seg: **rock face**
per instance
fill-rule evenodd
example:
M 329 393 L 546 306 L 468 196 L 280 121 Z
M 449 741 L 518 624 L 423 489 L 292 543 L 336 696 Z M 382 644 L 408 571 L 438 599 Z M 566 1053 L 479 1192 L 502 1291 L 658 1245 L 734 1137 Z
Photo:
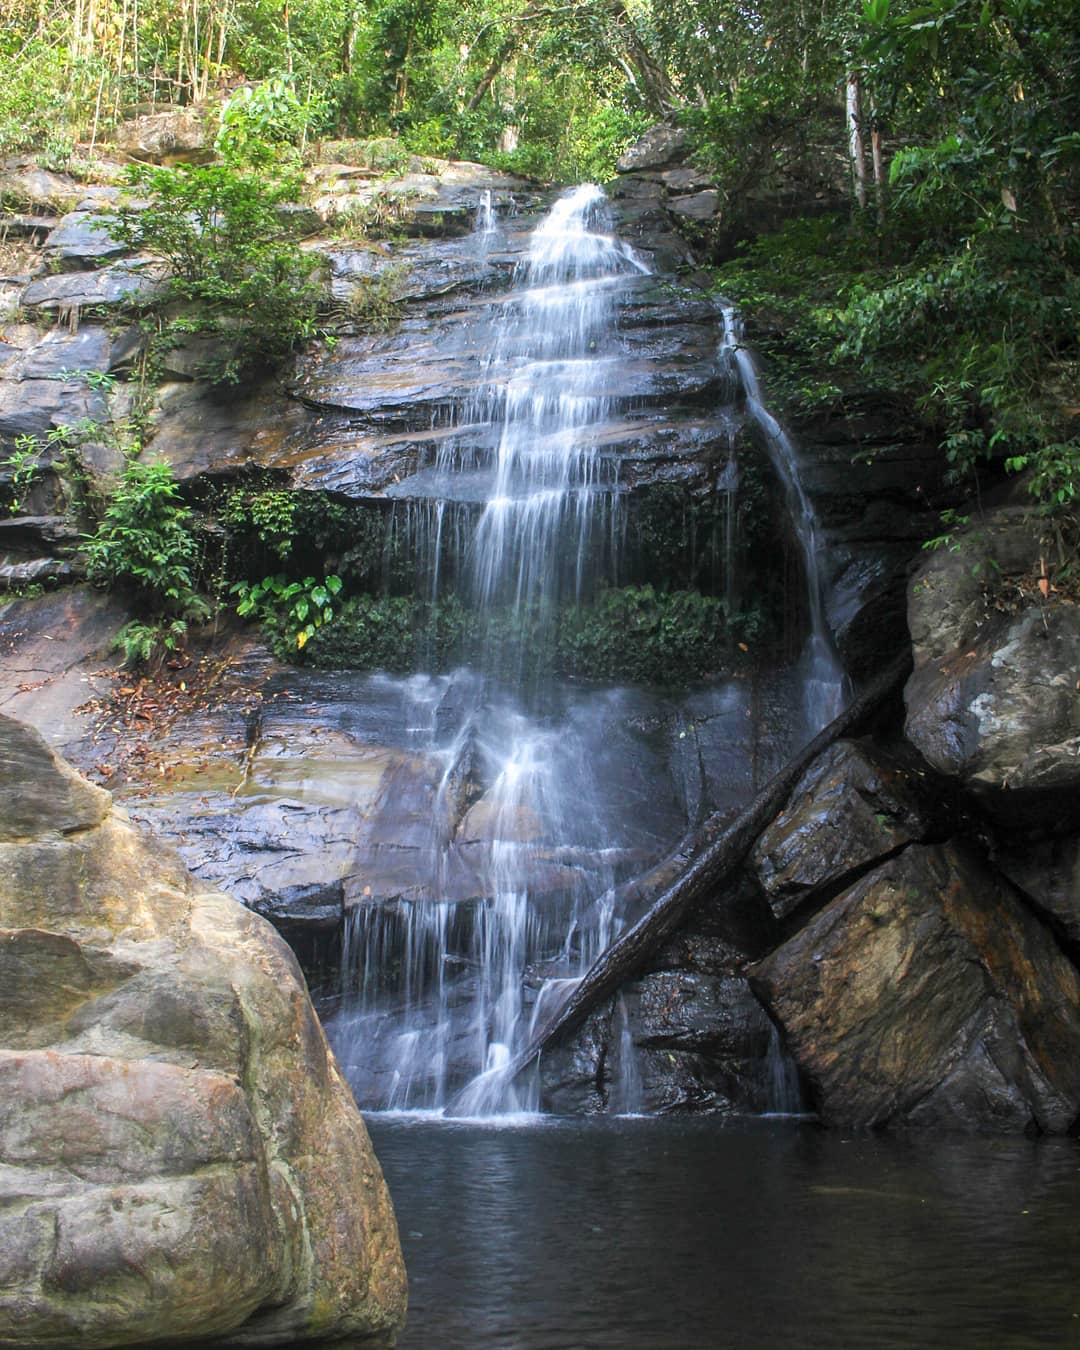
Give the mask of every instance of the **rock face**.
M 1009 1131 L 1031 1129 L 1066 1132 L 1080 1113 L 1080 977 L 1047 930 L 1022 904 L 1011 887 L 974 854 L 950 844 L 932 847 L 913 845 L 834 900 L 810 923 L 752 970 L 753 984 L 779 1022 L 826 1123 L 854 1127 L 898 1125 Z
M 1019 813 L 1060 816 L 1077 825 L 1075 800 L 1080 782 L 1080 604 L 1050 594 L 1045 600 L 1029 585 L 1044 550 L 1034 518 L 1021 508 L 1007 508 L 993 514 L 959 540 L 955 549 L 937 550 L 911 579 L 908 609 L 916 666 L 905 692 L 907 737 L 934 767 L 966 784 L 992 812 L 1014 823 Z M 1027 589 L 1008 579 L 1027 578 Z
M 911 841 L 944 834 L 944 822 L 936 817 L 923 786 L 925 775 L 912 763 L 867 744 L 839 741 L 817 760 L 796 788 L 784 810 L 759 839 L 752 854 L 753 865 L 775 916 L 783 920 L 809 896 L 884 858 Z
M 0 717 L 0 1161 L 0 1345 L 105 1347 L 133 1343 L 263 1344 L 348 1336 L 367 1346 L 391 1346 L 404 1318 L 405 1282 L 392 1208 L 364 1127 L 316 1020 L 294 958 L 268 924 L 225 896 L 199 887 L 172 854 L 141 833 L 97 790 L 56 759 L 35 731 Z
M 199 162 L 210 157 L 216 126 L 216 110 L 209 106 L 173 108 L 142 116 L 120 124 L 115 133 L 118 147 L 135 158 L 157 163 Z

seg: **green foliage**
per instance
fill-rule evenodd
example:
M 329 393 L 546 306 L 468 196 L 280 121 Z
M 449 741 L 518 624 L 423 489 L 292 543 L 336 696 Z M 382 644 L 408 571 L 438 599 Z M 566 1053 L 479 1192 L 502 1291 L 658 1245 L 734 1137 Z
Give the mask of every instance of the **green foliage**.
M 241 87 L 227 101 L 221 111 L 219 132 L 215 141 L 215 149 L 227 165 L 235 168 L 266 166 L 278 160 L 286 148 L 300 149 L 312 132 L 327 124 L 330 108 L 322 93 L 310 93 L 303 101 L 297 94 L 292 80 L 282 75 L 276 75 L 258 85 Z
M 256 488 L 234 487 L 227 492 L 221 512 L 221 520 L 231 532 L 251 532 L 279 558 L 287 558 L 292 550 L 295 534 L 294 522 L 296 499 L 295 494 L 286 490 L 264 485 Z
M 346 601 L 333 621 L 314 635 L 304 654 L 309 663 L 329 668 L 378 668 L 399 671 L 414 669 L 421 654 L 428 668 L 445 668 L 482 648 L 486 654 L 512 663 L 522 652 L 542 650 L 541 633 L 553 637 L 553 672 L 583 679 L 624 679 L 658 683 L 681 683 L 704 675 L 729 661 L 738 643 L 752 644 L 761 638 L 763 619 L 757 611 L 729 615 L 723 600 L 691 591 L 662 592 L 646 586 L 607 590 L 591 605 L 567 606 L 553 613 L 537 609 L 479 612 L 467 609 L 453 596 L 430 605 L 404 597 L 355 596 Z
M 209 609 L 194 585 L 201 550 L 194 531 L 192 511 L 183 502 L 170 466 L 166 463 L 146 464 L 135 461 L 128 464 L 93 536 L 86 537 L 87 577 L 98 586 L 125 589 L 149 616 L 184 622 L 207 618 Z
M 214 339 L 199 374 L 213 383 L 236 383 L 256 369 L 279 361 L 297 342 L 316 333 L 316 309 L 320 291 L 311 279 L 314 263 L 288 237 L 276 208 L 296 195 L 296 182 L 218 165 L 203 166 L 181 165 L 174 169 L 134 166 L 129 173 L 132 186 L 150 198 L 150 205 L 141 209 L 122 206 L 109 224 L 109 232 L 134 248 L 140 248 L 165 260 L 172 271 L 164 307 L 173 317 L 166 318 L 153 346 L 159 354 L 193 335 Z
M 1051 237 L 1020 234 L 1005 220 L 970 235 L 955 249 L 921 237 L 922 212 L 899 213 L 893 242 L 905 261 L 889 261 L 876 234 L 832 216 L 791 222 L 775 235 L 762 236 L 716 273 L 718 288 L 755 315 L 770 362 L 774 392 L 784 400 L 789 415 L 808 416 L 837 406 L 847 390 L 876 393 L 906 407 L 940 443 L 954 482 L 968 478 L 982 461 L 995 458 L 1012 471 L 1029 470 L 1031 490 L 1044 505 L 1066 506 L 1074 501 L 1080 441 L 1068 434 L 1067 393 L 1055 387 L 1054 372 L 1077 360 L 1080 279 Z
M 162 618 L 156 621 L 132 620 L 121 628 L 113 637 L 109 647 L 122 653 L 122 663 L 129 668 L 148 664 L 182 648 L 187 632 L 187 622 L 180 618 Z
M 236 582 L 230 590 L 238 597 L 237 612 L 242 618 L 251 615 L 258 617 L 277 639 L 284 639 L 289 648 L 300 651 L 322 626 L 334 618 L 333 600 L 342 590 L 341 578 L 327 575 L 320 583 L 310 576 L 300 581 L 290 581 L 281 573 L 254 583 L 244 581 Z
M 24 43 L 3 40 L 4 32 L 0 25 L 0 154 L 9 155 L 33 146 L 40 147 L 50 163 L 62 165 L 72 151 L 74 142 L 70 129 L 72 118 L 76 111 L 69 100 L 66 87 L 69 72 L 64 53 L 44 41 L 29 39 Z
M 43 456 L 47 446 L 32 435 L 21 435 L 15 438 L 15 448 L 0 466 L 11 475 L 7 492 L 10 514 L 16 516 L 20 514 L 31 489 L 41 473 Z

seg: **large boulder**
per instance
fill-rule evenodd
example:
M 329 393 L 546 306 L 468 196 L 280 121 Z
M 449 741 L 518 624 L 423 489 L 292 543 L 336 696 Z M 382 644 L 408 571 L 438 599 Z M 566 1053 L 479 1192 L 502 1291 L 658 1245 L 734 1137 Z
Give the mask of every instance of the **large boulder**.
M 405 1280 L 391 1203 L 361 1119 L 324 1038 L 293 956 L 267 923 L 220 893 L 198 886 L 173 854 L 140 831 L 97 790 L 58 760 L 35 731 L 0 716 L 0 1278 L 0 1345 L 103 1347 L 134 1343 L 267 1344 L 349 1336 L 367 1346 L 391 1346 L 404 1318 Z
M 115 136 L 117 148 L 137 159 L 157 163 L 202 162 L 213 154 L 213 141 L 217 125 L 217 108 L 207 105 L 168 108 L 155 113 L 146 114 L 119 125 Z
M 927 775 L 912 760 L 869 744 L 843 740 L 834 743 L 807 771 L 779 815 L 760 837 L 752 853 L 752 865 L 776 918 L 784 919 L 809 898 L 854 876 L 912 841 L 946 833 L 940 804 L 927 789 Z
M 906 688 L 906 735 L 935 768 L 960 780 L 1009 824 L 1030 812 L 1043 828 L 1061 816 L 1063 823 L 1075 823 L 1080 779 L 1080 604 L 1050 591 L 1044 599 L 1033 584 L 1046 550 L 1036 518 L 1024 508 L 1007 508 L 993 514 L 946 549 L 936 550 L 914 576 L 909 589 L 908 611 L 916 666 Z
M 827 1124 L 861 1127 L 908 1125 L 973 1130 L 1066 1132 L 1080 1114 L 1080 977 L 1047 928 L 1025 907 L 1010 885 L 975 855 L 952 844 L 928 847 L 913 845 L 828 904 L 815 919 L 752 970 L 753 985 L 777 1020 Z
M 1080 835 L 1070 835 L 1001 848 L 995 855 L 995 863 L 1024 894 L 1034 904 L 1054 923 L 1068 940 L 1080 945 Z

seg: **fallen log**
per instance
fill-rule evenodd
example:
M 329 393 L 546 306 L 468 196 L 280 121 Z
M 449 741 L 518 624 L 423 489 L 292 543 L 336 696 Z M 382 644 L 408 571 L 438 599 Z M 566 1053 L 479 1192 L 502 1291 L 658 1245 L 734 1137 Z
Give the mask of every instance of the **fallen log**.
M 609 945 L 527 1045 L 497 1071 L 501 1083 L 511 1080 L 536 1060 L 550 1042 L 577 1029 L 596 1007 L 638 972 L 679 926 L 690 909 L 726 883 L 742 863 L 754 842 L 778 812 L 810 764 L 837 739 L 857 732 L 903 684 L 913 665 L 908 649 L 852 699 L 852 703 L 778 772 L 736 818 L 724 828 L 722 817 L 710 816 L 697 832 L 684 838 L 664 860 L 624 888 L 629 898 L 647 891 L 651 880 L 665 887 L 643 915 Z M 472 1085 L 468 1085 L 447 1105 L 446 1115 L 468 1111 Z

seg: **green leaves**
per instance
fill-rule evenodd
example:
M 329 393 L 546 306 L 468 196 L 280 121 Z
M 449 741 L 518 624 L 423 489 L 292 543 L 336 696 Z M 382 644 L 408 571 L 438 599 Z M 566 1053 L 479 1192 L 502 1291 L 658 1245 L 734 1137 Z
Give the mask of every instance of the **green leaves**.
M 126 589 L 146 613 L 187 621 L 204 619 L 210 612 L 197 590 L 194 579 L 200 556 L 200 545 L 194 533 L 192 512 L 183 502 L 171 468 L 167 463 L 145 463 L 130 462 L 93 535 L 86 538 L 87 577 L 97 586 Z
M 303 100 L 297 95 L 292 79 L 282 75 L 276 75 L 255 86 L 243 86 L 232 94 L 222 109 L 215 149 L 225 162 L 232 167 L 255 167 L 273 164 L 280 156 L 282 147 L 301 145 L 311 130 L 327 123 L 330 104 L 318 91 Z
M 238 596 L 237 612 L 241 617 L 256 616 L 278 633 L 283 633 L 295 651 L 303 650 L 313 634 L 334 618 L 332 601 L 342 591 L 342 580 L 335 575 L 325 577 L 321 583 L 309 576 L 300 581 L 289 581 L 284 574 L 276 574 L 255 583 L 240 581 L 231 586 L 231 593 Z
M 212 339 L 197 373 L 212 383 L 237 383 L 259 367 L 272 365 L 314 330 L 319 288 L 310 281 L 315 262 L 289 240 L 276 208 L 295 197 L 299 184 L 290 178 L 269 179 L 264 175 L 220 165 L 181 165 L 174 169 L 135 166 L 128 175 L 133 188 L 149 196 L 149 206 L 120 208 L 109 228 L 116 238 L 167 261 L 171 275 L 164 307 L 182 310 L 168 320 L 154 343 L 159 356 L 194 335 Z

